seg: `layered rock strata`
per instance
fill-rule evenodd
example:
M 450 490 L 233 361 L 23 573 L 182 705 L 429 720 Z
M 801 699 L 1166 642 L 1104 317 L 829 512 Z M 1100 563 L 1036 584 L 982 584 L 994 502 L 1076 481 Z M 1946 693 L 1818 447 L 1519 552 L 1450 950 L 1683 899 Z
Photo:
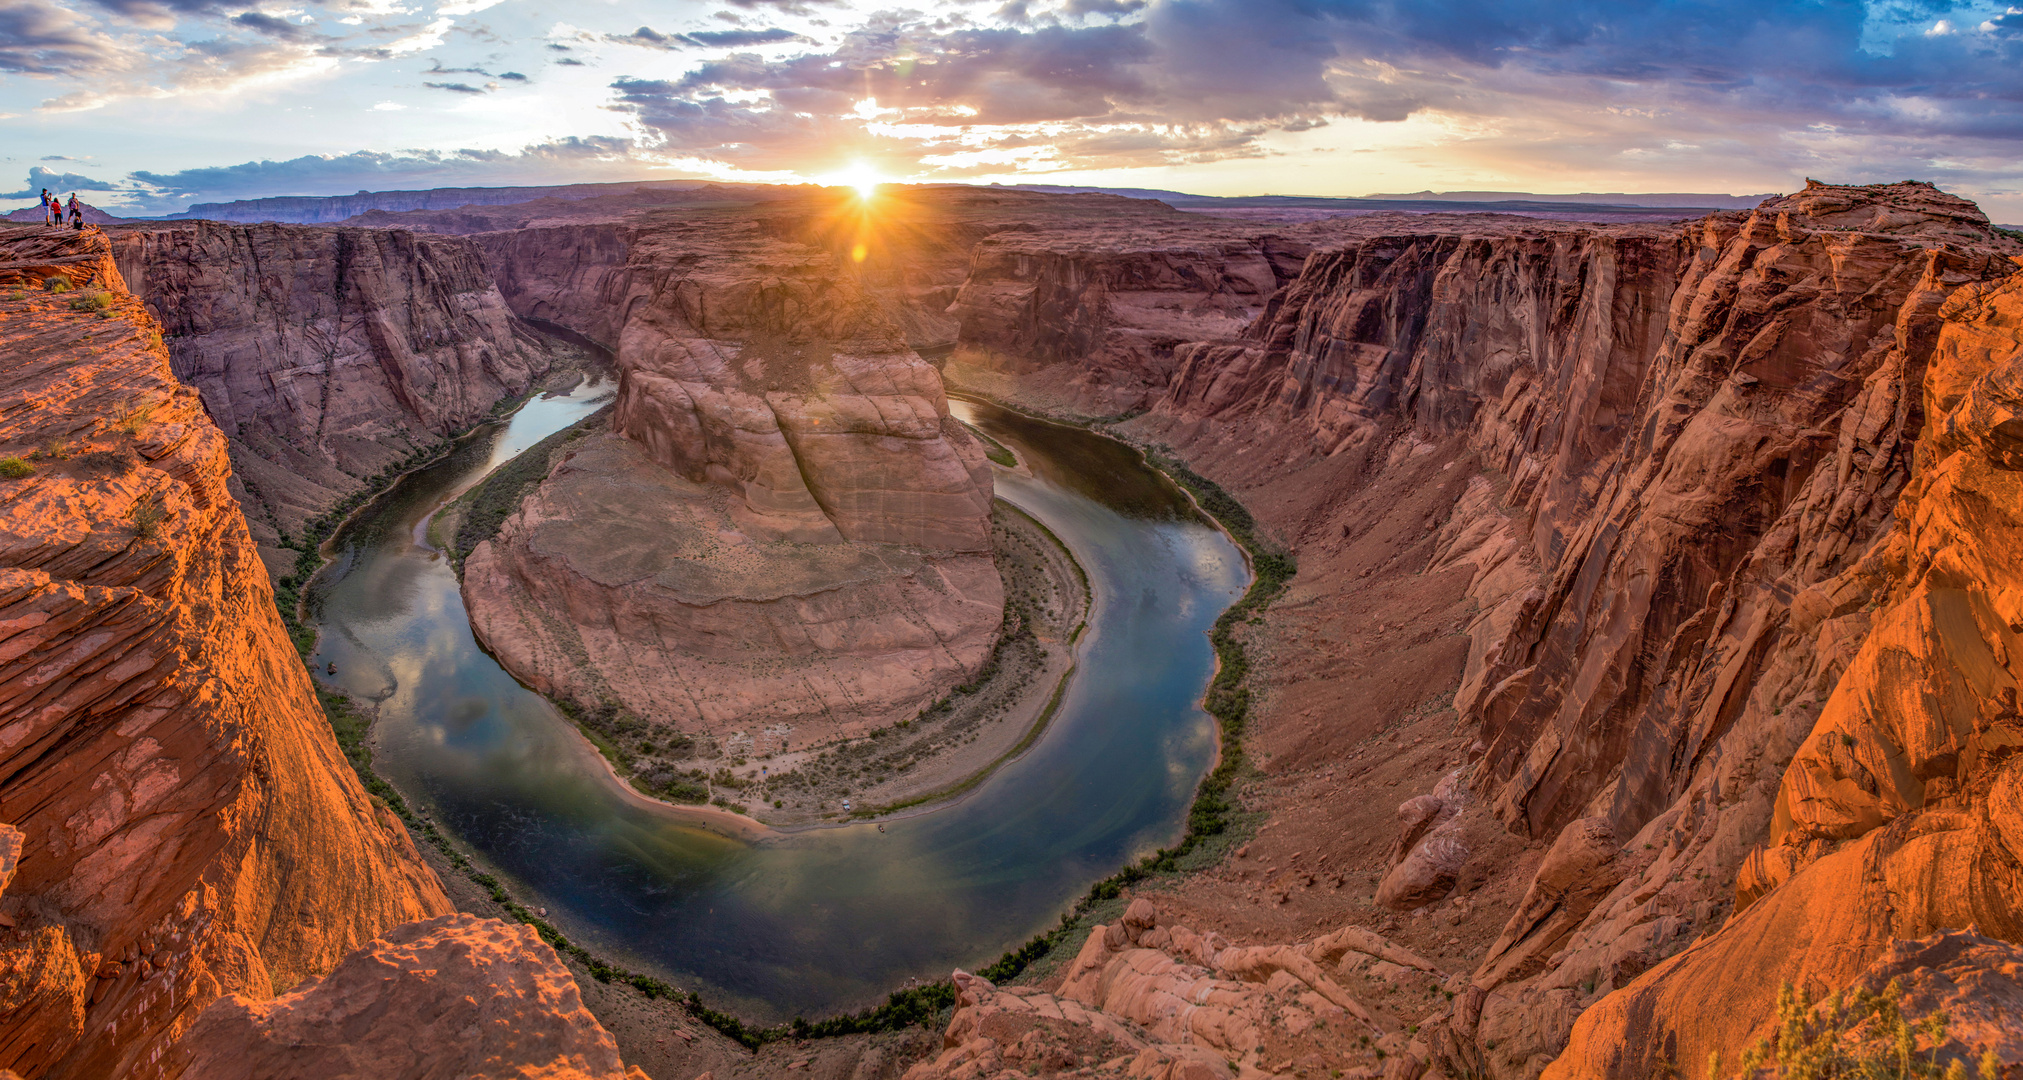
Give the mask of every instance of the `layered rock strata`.
M 234 487 L 258 542 L 268 546 L 285 534 L 299 537 L 305 522 L 363 486 L 367 478 L 485 417 L 499 400 L 521 393 L 551 364 L 556 346 L 519 323 L 501 296 L 482 252 L 467 240 L 390 230 L 192 222 L 119 228 L 112 233 L 113 251 L 125 277 L 163 326 L 174 372 L 197 391 L 233 449 Z M 269 550 L 279 573 L 292 558 Z
M 1180 1080 L 1324 1074 L 1344 1080 L 1408 1080 L 1479 1075 L 1443 1056 L 1437 1043 L 1448 1032 L 1409 1021 L 1421 1011 L 1410 995 L 1442 977 L 1438 967 L 1372 932 L 1352 925 L 1299 944 L 1241 947 L 1163 919 L 1140 898 L 1116 924 L 1095 927 L 1054 991 L 1022 986 L 1002 987 L 960 971 L 955 972 L 956 1008 L 938 1055 L 911 1068 L 904 1080 L 1007 1080 L 1069 1076 Z M 1991 1056 L 1996 1075 L 2010 1075 L 2023 1052 L 2023 949 L 1967 930 L 1896 942 L 1846 986 L 1850 1003 L 1862 994 L 1917 1025 L 1917 1062 L 1982 1076 Z M 1798 1008 L 1818 1039 L 1852 1057 L 1896 1065 L 1896 1033 L 1874 1017 L 1835 1027 L 1824 1001 L 1808 1011 Z M 1934 1015 L 1945 1017 L 1944 1034 L 1934 1039 L 1926 1026 Z M 1739 1051 L 1722 1059 L 1731 1071 L 1743 1062 Z
M 1240 336 L 1177 345 L 1172 376 L 1136 432 L 1178 446 L 1200 469 L 1235 487 L 1318 568 L 1393 523 L 1352 515 L 1353 495 L 1409 473 L 1469 478 L 1416 525 L 1433 539 L 1424 565 L 1364 569 L 1462 581 L 1468 645 L 1455 676 L 1454 709 L 1475 738 L 1463 780 L 1407 807 L 1377 896 L 1401 910 L 1468 908 L 1449 894 L 1514 872 L 1517 895 L 1446 1029 L 1451 1068 L 1534 1076 L 1560 1052 L 1580 1011 L 1743 912 L 1725 930 L 1613 1003 L 1568 1075 L 1648 1075 L 1660 1053 L 1681 1069 L 1699 1068 L 1716 1042 L 1738 1052 L 1784 978 L 1833 953 L 1819 990 L 1846 985 L 1891 939 L 2007 917 L 2004 906 L 1943 899 L 2004 888 L 1939 882 L 2003 872 L 1993 824 L 1951 826 L 1952 849 L 1919 799 L 1934 777 L 1971 819 L 1996 803 L 1997 752 L 1964 749 L 1995 721 L 1935 720 L 1919 735 L 1885 713 L 2001 712 L 2004 613 L 1941 615 L 1956 592 L 1994 594 L 2013 569 L 1984 562 L 2002 546 L 1988 541 L 1926 599 L 1902 591 L 1964 544 L 1965 526 L 1915 526 L 1926 487 L 1959 470 L 1922 448 L 1943 445 L 1941 420 L 2011 347 L 1995 307 L 2023 246 L 1995 233 L 1970 203 L 1912 183 L 1859 188 L 1824 186 L 1683 226 L 1552 226 L 1486 218 L 1353 223 L 1347 243 L 1321 250 Z M 1794 886 L 1878 861 L 1858 853 L 1820 857 L 1853 837 L 1900 852 L 1873 927 L 1817 931 L 1861 889 Z M 1480 866 L 1465 842 L 1487 818 L 1529 840 L 1537 853 L 1507 866 Z M 1353 595 L 1359 583 L 1303 575 L 1289 604 Z M 1871 623 L 1899 603 L 1906 646 L 1871 645 Z M 1959 460 L 1996 460 L 1999 435 L 1959 434 Z M 1726 1021 L 1704 1006 L 1715 986 L 1732 995 L 1740 970 L 1750 986 Z M 1865 701 L 1903 704 L 1823 707 L 1866 681 Z M 1284 769 L 1315 762 L 1288 733 Z M 1998 430 L 1993 406 L 1961 431 Z M 1979 639 L 1990 662 L 1951 659 Z M 1700 1009 L 1713 1027 L 1673 1027 Z
M 210 1080 L 376 1080 L 387 1077 L 451 1077 L 491 1080 L 539 1076 L 548 1080 L 647 1080 L 645 1073 L 622 1064 L 616 1042 L 584 1007 L 575 980 L 531 926 L 458 914 L 403 925 L 349 955 L 329 974 L 270 1000 L 256 1001 L 234 994 L 214 1002 L 169 1053 L 161 1070 L 165 1076 Z
M 1899 940 L 1970 925 L 2005 941 L 2023 940 L 2023 757 L 2023 718 L 2017 714 L 2023 562 L 2018 414 L 2023 412 L 2023 274 L 1961 288 L 1928 302 L 1922 377 L 1901 384 L 1909 474 L 1889 529 L 1858 563 L 1798 595 L 1790 619 L 1807 631 L 1860 606 L 1861 635 L 1844 635 L 1845 670 L 1820 705 L 1768 806 L 1767 836 L 1748 853 L 1736 881 L 1737 914 L 1723 928 L 1590 1011 L 1555 1076 L 1631 1076 L 1673 1056 L 1704 1054 L 1764 1034 L 1763 1008 L 1782 984 L 1839 989 Z M 1704 995 L 1717 982 L 1724 990 L 1714 1007 Z
M 1305 236 L 1247 235 L 1224 227 L 1179 229 L 1170 224 L 1164 229 L 1086 229 L 1073 232 L 1006 230 L 975 245 L 966 277 L 948 312 L 959 321 L 956 362 L 970 382 L 983 373 L 1010 378 L 1021 396 L 1086 414 L 1115 415 L 1144 410 L 1163 395 L 1181 360 L 1180 348 L 1192 342 L 1235 337 L 1264 313 L 1280 289 L 1297 277 L 1313 242 Z
M 825 251 L 764 236 L 756 223 L 733 228 L 639 230 L 627 237 L 625 270 L 572 273 L 550 295 L 591 288 L 623 319 L 616 331 L 621 378 L 610 435 L 586 440 L 465 565 L 464 587 L 475 630 L 509 669 L 546 692 L 590 704 L 610 702 L 661 722 L 719 734 L 755 722 L 805 727 L 796 743 L 910 719 L 984 663 L 1003 617 L 1002 585 L 990 555 L 990 467 L 979 444 L 951 417 L 938 373 L 914 352 L 874 298 Z M 584 303 L 536 301 L 522 310 L 578 311 Z M 524 305 L 534 293 L 525 283 L 511 293 Z
M 29 459 L 31 474 L 0 480 L 0 814 L 21 845 L 0 912 L 10 931 L 0 949 L 0 1065 L 39 1078 L 145 1075 L 203 1007 L 223 993 L 262 999 L 334 966 L 343 954 L 399 923 L 447 912 L 449 904 L 396 818 L 366 796 L 340 754 L 289 640 L 231 487 L 227 444 L 195 391 L 174 378 L 158 325 L 125 287 L 103 236 L 15 229 L 0 238 L 0 259 L 54 244 L 67 248 L 62 274 L 86 290 L 0 294 L 6 410 L 0 413 L 0 455 Z
M 997 988 L 985 979 L 956 972 L 957 1008 L 944 1037 L 942 1054 L 909 1070 L 906 1080 L 1095 1074 L 1161 1080 L 1191 1080 L 1285 1074 L 1316 1069 L 1370 1079 L 1405 1064 L 1411 1077 L 1424 1070 L 1431 1052 L 1387 998 L 1401 992 L 1422 997 L 1446 978 L 1437 966 L 1365 929 L 1351 926 L 1293 945 L 1235 946 L 1214 932 L 1202 933 L 1161 918 L 1153 904 L 1141 898 L 1114 924 L 1095 926 L 1051 993 L 1030 987 Z

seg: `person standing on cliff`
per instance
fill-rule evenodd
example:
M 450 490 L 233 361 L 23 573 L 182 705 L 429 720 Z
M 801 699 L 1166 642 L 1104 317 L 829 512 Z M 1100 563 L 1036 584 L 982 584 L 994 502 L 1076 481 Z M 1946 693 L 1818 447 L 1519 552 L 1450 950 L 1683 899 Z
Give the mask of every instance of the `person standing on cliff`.
M 41 192 L 41 202 L 45 225 L 53 225 L 60 224 L 60 201 L 48 191 L 45 187 Z
M 81 205 L 75 193 L 70 196 L 68 206 L 70 226 L 73 230 L 82 230 L 84 226 L 84 219 Z

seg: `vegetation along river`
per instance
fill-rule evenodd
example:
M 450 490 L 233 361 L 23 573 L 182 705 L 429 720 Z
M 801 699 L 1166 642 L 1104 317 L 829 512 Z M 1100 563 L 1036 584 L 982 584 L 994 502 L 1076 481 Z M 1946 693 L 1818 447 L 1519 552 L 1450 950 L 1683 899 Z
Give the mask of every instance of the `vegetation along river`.
M 607 381 L 536 400 L 374 501 L 335 537 L 336 560 L 318 580 L 308 606 L 323 634 L 312 663 L 343 691 L 379 703 L 376 767 L 414 804 L 482 858 L 523 902 L 548 907 L 550 921 L 594 952 L 663 977 L 749 1019 L 818 1018 L 874 1003 L 909 978 L 943 979 L 954 966 L 978 966 L 1051 924 L 1097 878 L 1180 835 L 1191 794 L 1214 754 L 1212 724 L 1198 703 L 1215 664 L 1206 631 L 1249 582 L 1241 551 L 1195 511 L 1185 495 L 1121 442 L 981 404 L 955 402 L 958 414 L 1017 452 L 1024 469 L 997 468 L 996 492 L 1051 528 L 1088 570 L 1095 598 L 1074 676 L 1044 737 L 958 801 L 878 826 L 864 823 L 752 838 L 724 825 L 727 816 L 647 802 L 614 778 L 596 752 L 546 700 L 517 683 L 474 640 L 451 565 L 421 537 L 430 513 L 515 454 L 596 410 L 613 392 Z

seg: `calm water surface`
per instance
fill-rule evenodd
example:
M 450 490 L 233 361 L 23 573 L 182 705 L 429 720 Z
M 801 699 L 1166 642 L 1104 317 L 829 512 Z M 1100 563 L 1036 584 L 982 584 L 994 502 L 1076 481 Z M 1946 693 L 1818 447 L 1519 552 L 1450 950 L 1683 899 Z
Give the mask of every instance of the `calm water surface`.
M 814 829 L 747 843 L 692 812 L 633 799 L 550 703 L 520 685 L 474 642 L 452 569 L 420 539 L 429 513 L 506 459 L 600 407 L 613 390 L 606 382 L 531 403 L 442 462 L 404 480 L 336 537 L 337 561 L 319 580 L 311 607 L 324 632 L 314 665 L 336 662 L 341 689 L 380 702 L 377 767 L 421 809 L 470 847 L 572 938 L 762 1022 L 871 1005 L 908 978 L 942 979 L 952 967 L 980 965 L 1050 924 L 1095 879 L 1179 835 L 1189 797 L 1213 754 L 1212 726 L 1197 704 L 1214 664 L 1205 632 L 1248 580 L 1240 552 L 1194 514 L 1183 495 L 1121 443 L 978 404 L 955 402 L 957 413 L 1016 450 L 1031 476 L 998 469 L 996 493 L 1042 520 L 1070 546 L 1089 573 L 1097 596 L 1075 676 L 1049 731 L 1032 750 L 957 803 L 887 824 Z

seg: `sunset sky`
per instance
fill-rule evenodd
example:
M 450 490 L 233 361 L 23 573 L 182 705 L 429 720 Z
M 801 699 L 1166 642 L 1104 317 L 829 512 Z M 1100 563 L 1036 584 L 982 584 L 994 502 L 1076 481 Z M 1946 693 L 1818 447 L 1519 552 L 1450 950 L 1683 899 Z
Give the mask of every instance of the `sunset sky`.
M 1422 190 L 1770 192 L 1792 189 L 1809 176 L 1845 183 L 1922 178 L 1978 200 L 1996 221 L 2023 222 L 2023 9 L 1999 3 L 1707 0 L 1703 2 L 1238 0 L 935 0 L 909 6 L 822 0 L 676 2 L 488 0 L 0 0 L 0 205 L 19 205 L 43 185 L 130 213 L 178 211 L 193 201 L 376 189 L 689 177 L 792 182 L 868 171 L 894 180 L 1113 184 L 1224 194 L 1352 195 Z

